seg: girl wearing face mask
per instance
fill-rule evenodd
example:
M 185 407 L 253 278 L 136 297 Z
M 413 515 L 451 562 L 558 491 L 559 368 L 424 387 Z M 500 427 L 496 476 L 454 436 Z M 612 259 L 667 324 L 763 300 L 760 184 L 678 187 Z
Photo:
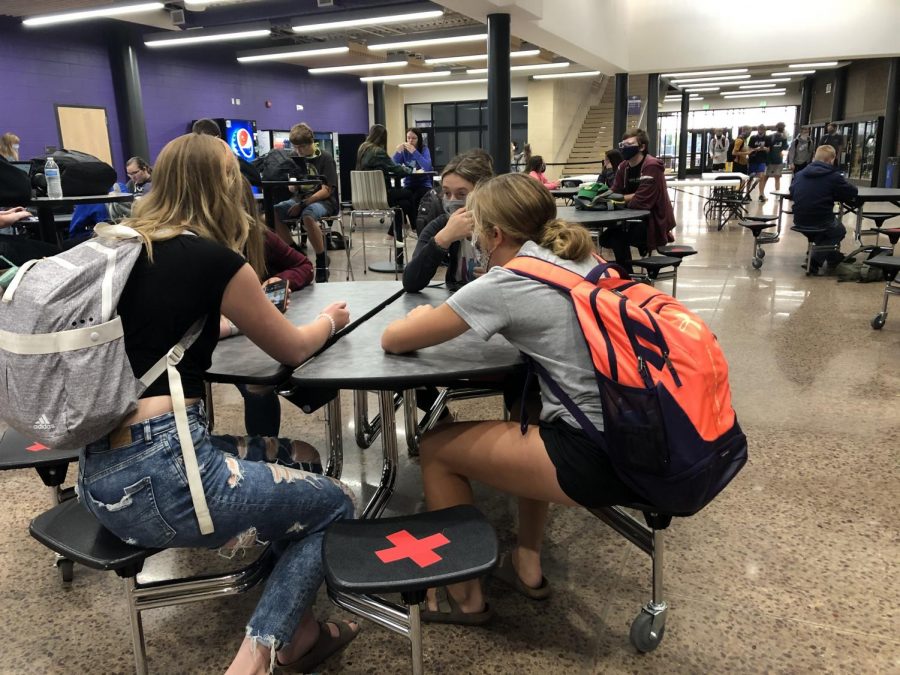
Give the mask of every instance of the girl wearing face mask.
M 557 220 L 554 198 L 527 175 L 507 173 L 479 184 L 468 199 L 478 240 L 488 260 L 487 273 L 460 289 L 441 307 L 420 306 L 386 328 L 381 344 L 388 353 L 405 353 L 450 340 L 470 330 L 486 341 L 499 332 L 514 346 L 544 366 L 594 424 L 602 424 L 602 408 L 590 357 L 569 298 L 544 284 L 501 267 L 517 256 L 533 256 L 584 276 L 596 266 L 590 234 L 584 227 Z M 540 553 L 549 502 L 590 507 L 624 503 L 637 497 L 619 480 L 605 455 L 593 444 L 555 395 L 540 381 L 542 410 L 523 433 L 518 423 L 501 421 L 450 423 L 425 434 L 419 449 L 427 508 L 434 510 L 473 501 L 470 481 L 477 481 L 519 498 L 519 527 L 517 544 L 493 574 L 531 600 L 545 599 L 551 594 L 551 583 L 543 576 Z M 439 611 L 431 591 L 421 619 L 432 622 L 485 623 L 492 615 L 478 579 L 447 589 L 458 608 L 449 613 Z
M 529 159 L 527 166 L 528 175 L 537 180 L 549 190 L 555 189 L 559 187 L 559 181 L 551 181 L 545 177 L 546 165 L 541 155 L 534 155 Z
M 19 161 L 20 138 L 11 132 L 7 132 L 0 136 L 0 156 L 9 161 Z
M 443 213 L 433 220 L 421 231 L 413 257 L 405 269 L 403 275 L 403 284 L 406 292 L 417 292 L 430 283 L 441 263 L 447 262 L 446 283 L 448 288 L 454 290 L 474 278 L 474 269 L 479 263 L 470 239 L 473 229 L 472 215 L 465 209 L 467 197 L 479 182 L 491 177 L 493 173 L 491 158 L 484 151 L 474 150 L 454 157 L 443 170 L 441 184 Z

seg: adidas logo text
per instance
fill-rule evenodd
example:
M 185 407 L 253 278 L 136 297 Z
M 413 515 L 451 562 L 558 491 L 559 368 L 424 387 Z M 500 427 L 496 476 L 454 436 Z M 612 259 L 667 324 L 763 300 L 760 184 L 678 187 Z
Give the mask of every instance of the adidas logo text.
M 55 425 L 51 424 L 49 420 L 45 414 L 42 414 L 32 427 L 36 430 L 51 430 L 55 428 Z

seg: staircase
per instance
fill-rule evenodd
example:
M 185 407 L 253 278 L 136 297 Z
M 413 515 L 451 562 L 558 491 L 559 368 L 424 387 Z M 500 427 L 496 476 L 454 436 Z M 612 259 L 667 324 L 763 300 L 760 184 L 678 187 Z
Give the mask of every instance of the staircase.
M 590 107 L 567 160 L 568 163 L 580 163 L 575 165 L 563 167 L 562 176 L 598 173 L 600 168 L 600 162 L 604 152 L 613 146 L 614 86 L 606 86 L 604 90 L 598 105 Z M 612 78 L 603 78 L 607 82 Z
M 604 81 L 605 86 L 598 105 L 590 107 L 583 124 L 570 153 L 567 162 L 580 164 L 563 167 L 562 176 L 599 173 L 601 161 L 607 149 L 616 147 L 619 139 L 613 139 L 614 102 L 615 94 L 614 79 L 606 77 Z M 626 129 L 642 126 L 646 103 L 648 79 L 647 75 L 629 76 L 629 93 L 642 96 L 641 115 L 628 117 L 626 121 Z

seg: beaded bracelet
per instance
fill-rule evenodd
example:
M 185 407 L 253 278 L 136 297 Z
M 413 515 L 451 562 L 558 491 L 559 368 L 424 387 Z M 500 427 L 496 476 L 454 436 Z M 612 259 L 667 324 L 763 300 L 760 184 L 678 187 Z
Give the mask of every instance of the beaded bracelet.
M 329 338 L 334 337 L 336 330 L 336 324 L 333 318 L 329 315 L 325 313 L 320 313 L 316 318 L 324 317 L 328 319 L 330 323 L 331 327 Z

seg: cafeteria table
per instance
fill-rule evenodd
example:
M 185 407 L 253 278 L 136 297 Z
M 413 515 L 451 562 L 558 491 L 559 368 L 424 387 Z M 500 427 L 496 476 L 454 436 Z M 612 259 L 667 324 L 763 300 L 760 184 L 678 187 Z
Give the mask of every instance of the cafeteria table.
M 519 351 L 498 334 L 486 342 L 470 331 L 447 342 L 410 353 L 397 355 L 385 353 L 381 346 L 381 335 L 389 323 L 404 317 L 413 308 L 423 304 L 440 305 L 452 294 L 447 289 L 429 287 L 418 293 L 403 294 L 325 350 L 296 369 L 290 379 L 293 386 L 352 390 L 357 392 L 378 391 L 383 447 L 382 476 L 378 487 L 363 511 L 363 518 L 377 517 L 384 509 L 392 494 L 396 477 L 398 458 L 394 397 L 398 390 L 409 391 L 424 385 L 453 386 L 476 384 L 478 379 L 509 375 L 524 366 Z M 404 397 L 407 418 L 415 415 L 415 397 L 411 394 Z M 329 403 L 329 419 L 339 418 L 339 398 Z M 339 453 L 342 444 L 329 438 L 328 446 Z M 342 457 L 330 458 L 329 463 L 337 463 L 339 470 Z M 329 435 L 335 431 L 334 425 L 329 425 Z
M 58 244 L 57 231 L 57 222 L 53 209 L 62 207 L 73 208 L 79 205 L 103 203 L 117 203 L 130 202 L 134 199 L 134 195 L 129 193 L 111 193 L 100 195 L 63 197 L 58 199 L 52 199 L 48 197 L 34 197 L 29 202 L 20 205 L 30 208 L 35 208 L 37 212 L 39 236 L 42 241 L 53 244 Z
M 900 188 L 859 187 L 857 196 L 852 202 L 850 209 L 856 213 L 855 228 L 855 240 L 861 244 L 860 239 L 862 228 L 862 222 L 865 216 L 864 209 L 865 204 L 871 202 L 884 202 L 889 203 L 896 207 L 900 207 Z

